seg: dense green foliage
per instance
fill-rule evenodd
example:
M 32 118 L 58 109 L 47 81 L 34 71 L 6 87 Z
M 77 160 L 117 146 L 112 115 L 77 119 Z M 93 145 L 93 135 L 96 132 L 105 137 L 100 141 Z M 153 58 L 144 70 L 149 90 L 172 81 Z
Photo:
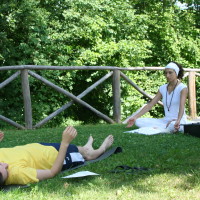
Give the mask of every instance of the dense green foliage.
M 164 134 L 149 136 L 134 134 L 122 133 L 127 130 L 123 125 L 114 125 L 102 124 L 100 125 L 86 125 L 76 126 L 78 131 L 78 135 L 72 143 L 79 145 L 84 145 L 90 135 L 94 136 L 94 149 L 99 146 L 107 135 L 113 134 L 115 140 L 113 146 L 121 146 L 124 152 L 113 155 L 106 159 L 75 170 L 62 173 L 52 179 L 46 180 L 36 184 L 31 184 L 28 188 L 11 190 L 7 192 L 0 191 L 1 199 L 6 200 L 64 200 L 68 199 L 73 200 L 86 200 L 90 199 L 99 200 L 166 200 L 199 200 L 200 181 L 200 164 L 199 160 L 200 148 L 200 139 L 182 134 Z M 14 130 L 5 131 L 5 138 L 0 144 L 1 147 L 11 147 L 17 145 L 21 145 L 34 142 L 60 142 L 61 138 L 61 134 L 64 128 L 43 128 L 35 130 Z M 129 173 L 123 172 L 114 174 L 109 172 L 119 165 L 127 165 L 131 167 L 146 167 L 152 169 L 149 171 L 137 171 L 133 173 Z M 61 177 L 73 174 L 80 171 L 90 171 L 100 174 L 100 176 L 95 176 L 71 179 L 62 179 Z
M 183 10 L 175 5 L 175 1 L 168 0 L 160 1 L 146 0 L 148 1 L 97 0 L 19 0 L 1 0 L 0 9 L 0 66 L 19 65 L 23 64 L 69 66 L 117 66 L 121 67 L 138 66 L 163 66 L 168 62 L 174 60 L 181 63 L 186 67 L 194 68 L 198 68 L 200 63 L 199 14 L 199 8 L 198 1 L 181 1 L 193 6 Z M 39 73 L 51 81 L 57 83 L 62 87 L 76 95 L 80 93 L 95 81 L 104 75 L 106 71 L 75 71 L 71 72 L 55 71 L 40 71 Z M 51 113 L 69 100 L 65 96 L 61 95 L 42 85 L 35 79 L 31 78 L 31 90 L 33 111 L 33 115 L 35 122 Z M 17 80 L 0 91 L 0 106 L 1 114 L 19 122 L 23 122 L 23 113 L 20 80 Z M 111 81 L 108 80 L 88 96 L 82 98 L 105 114 L 111 115 L 112 102 Z M 164 78 L 160 72 L 130 72 L 126 74 L 145 90 L 152 95 L 156 93 L 158 86 L 165 82 Z M 122 81 L 123 90 L 122 91 L 122 114 L 124 118 L 139 108 L 146 100 L 141 97 L 138 93 Z M 67 117 L 86 122 L 97 122 L 99 119 L 93 114 L 81 106 L 77 105 L 73 105 L 70 109 L 63 113 L 48 124 L 54 126 L 65 122 Z M 1 71 L 0 82 L 14 72 L 12 71 Z M 152 111 L 151 115 L 156 116 L 162 116 L 162 109 L 158 107 Z M 199 86 L 199 80 L 196 85 Z M 198 104 L 198 113 L 200 108 Z M 200 96 L 198 91 L 197 97 Z

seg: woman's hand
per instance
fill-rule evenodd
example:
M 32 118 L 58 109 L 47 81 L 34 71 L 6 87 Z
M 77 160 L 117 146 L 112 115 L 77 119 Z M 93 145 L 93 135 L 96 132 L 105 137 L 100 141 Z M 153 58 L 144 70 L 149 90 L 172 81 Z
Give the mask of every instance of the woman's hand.
M 179 130 L 180 126 L 180 122 L 178 121 L 176 121 L 174 125 L 174 128 L 176 132 Z
M 176 121 L 174 125 L 174 131 L 172 132 L 177 132 L 179 130 L 180 126 L 180 121 L 179 121 L 175 119 L 174 119 L 170 121 L 169 121 L 166 126 L 167 129 L 168 127 L 172 121 Z
M 130 118 L 128 121 L 128 125 L 126 126 L 127 128 L 131 127 L 135 124 L 136 118 L 134 117 Z

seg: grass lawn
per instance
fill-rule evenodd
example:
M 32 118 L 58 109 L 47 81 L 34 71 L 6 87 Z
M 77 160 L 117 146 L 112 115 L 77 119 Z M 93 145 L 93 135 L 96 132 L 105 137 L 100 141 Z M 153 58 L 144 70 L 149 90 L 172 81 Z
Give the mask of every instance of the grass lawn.
M 180 134 L 164 134 L 149 136 L 127 133 L 123 133 L 126 129 L 124 125 L 88 125 L 76 126 L 78 133 L 77 137 L 72 143 L 79 145 L 84 145 L 90 135 L 94 136 L 94 147 L 98 147 L 108 134 L 113 134 L 115 139 L 114 146 L 121 146 L 124 152 L 113 155 L 105 160 L 83 167 L 73 171 L 61 173 L 54 178 L 35 184 L 31 184 L 28 188 L 11 190 L 7 192 L 0 191 L 0 199 L 7 200 L 13 199 L 16 200 L 20 199 L 25 200 L 57 200 L 72 199 L 76 200 L 81 199 L 98 199 L 103 200 L 108 199 L 113 200 L 117 199 L 152 200 L 195 200 L 200 199 L 200 163 L 199 159 L 200 151 L 200 138 Z M 5 131 L 5 139 L 0 144 L 1 147 L 7 147 L 29 143 L 38 142 L 60 142 L 62 132 L 64 127 L 58 128 L 31 130 L 9 130 Z M 115 174 L 108 172 L 119 165 L 123 165 L 152 168 L 150 171 L 142 171 L 130 174 L 124 172 Z M 61 179 L 62 176 L 68 175 L 83 170 L 87 170 L 101 174 L 99 176 L 94 176 L 82 178 L 70 179 Z

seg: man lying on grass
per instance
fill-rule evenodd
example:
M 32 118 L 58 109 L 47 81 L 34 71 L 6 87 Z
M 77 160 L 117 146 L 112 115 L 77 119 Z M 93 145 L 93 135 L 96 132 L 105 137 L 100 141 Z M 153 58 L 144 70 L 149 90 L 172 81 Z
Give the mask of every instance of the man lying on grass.
M 21 184 L 25 184 L 32 183 L 51 178 L 58 174 L 62 170 L 64 170 L 84 163 L 85 160 L 91 160 L 95 159 L 105 152 L 112 144 L 114 139 L 112 135 L 107 136 L 103 142 L 98 149 L 94 150 L 92 144 L 93 144 L 93 140 L 92 136 L 90 136 L 87 143 L 83 146 L 77 146 L 70 144 L 73 139 L 77 136 L 77 132 L 75 128 L 71 126 L 69 126 L 63 131 L 61 143 L 34 143 L 21 146 L 17 146 L 12 148 L 0 148 L 0 185 Z

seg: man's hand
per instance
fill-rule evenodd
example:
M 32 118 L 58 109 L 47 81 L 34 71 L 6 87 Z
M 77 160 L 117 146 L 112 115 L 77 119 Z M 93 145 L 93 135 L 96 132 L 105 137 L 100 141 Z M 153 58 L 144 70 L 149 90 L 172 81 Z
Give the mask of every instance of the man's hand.
M 73 126 L 69 126 L 63 131 L 62 138 L 62 143 L 69 144 L 70 144 L 73 139 L 77 136 L 77 132 L 75 128 Z
M 4 134 L 1 130 L 0 132 L 0 143 L 2 141 L 4 137 Z

